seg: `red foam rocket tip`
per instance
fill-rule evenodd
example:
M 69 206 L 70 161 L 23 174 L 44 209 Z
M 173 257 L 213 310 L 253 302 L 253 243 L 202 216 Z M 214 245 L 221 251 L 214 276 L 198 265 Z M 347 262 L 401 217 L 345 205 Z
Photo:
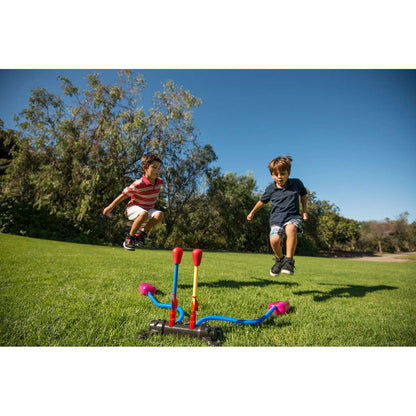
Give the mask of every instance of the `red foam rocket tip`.
M 198 249 L 194 249 L 192 253 L 193 261 L 194 266 L 199 266 L 201 262 L 202 256 L 202 250 Z
M 179 265 L 181 262 L 183 254 L 183 250 L 179 247 L 175 248 L 174 248 L 172 252 L 173 259 L 173 263 L 176 265 Z

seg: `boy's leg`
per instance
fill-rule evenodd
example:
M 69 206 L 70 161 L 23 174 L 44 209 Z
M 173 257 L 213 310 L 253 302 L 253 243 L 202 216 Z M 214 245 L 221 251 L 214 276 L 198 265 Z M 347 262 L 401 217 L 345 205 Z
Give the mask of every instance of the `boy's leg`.
M 134 251 L 136 244 L 136 239 L 135 235 L 137 231 L 143 224 L 148 219 L 148 215 L 146 211 L 137 206 L 133 206 L 127 210 L 127 215 L 128 219 L 133 221 L 129 234 L 124 241 L 123 246 L 126 250 Z
M 274 235 L 270 236 L 270 243 L 271 247 L 277 258 L 281 258 L 283 257 L 282 244 L 281 246 L 282 241 L 282 237 L 278 235 Z
M 275 276 L 279 275 L 281 270 L 284 263 L 284 258 L 282 248 L 282 244 L 283 228 L 278 226 L 272 226 L 270 234 L 270 244 L 274 253 L 275 253 L 276 259 L 275 263 L 270 270 L 270 275 Z
M 292 275 L 294 274 L 295 262 L 293 258 L 294 256 L 297 244 L 297 240 L 298 226 L 294 224 L 298 224 L 300 228 L 298 228 L 302 231 L 300 221 L 292 220 L 293 222 L 287 224 L 285 228 L 286 238 L 287 236 L 286 247 L 286 258 L 283 265 L 282 269 L 282 273 Z
M 287 239 L 286 244 L 286 257 L 291 258 L 294 256 L 297 244 L 297 227 L 293 224 L 288 224 L 285 229 Z
M 131 228 L 130 233 L 131 236 L 135 236 L 136 233 L 139 228 L 141 227 L 143 223 L 147 221 L 149 217 L 146 211 L 143 211 L 135 218 Z
M 164 216 L 163 212 L 159 211 L 154 214 L 144 227 L 142 231 L 147 232 L 156 225 L 162 220 Z
M 136 235 L 136 247 L 144 247 L 145 243 L 145 239 L 147 235 L 147 232 L 160 222 L 163 218 L 164 216 L 163 212 L 153 209 L 152 209 L 148 211 L 148 222 L 141 227 Z

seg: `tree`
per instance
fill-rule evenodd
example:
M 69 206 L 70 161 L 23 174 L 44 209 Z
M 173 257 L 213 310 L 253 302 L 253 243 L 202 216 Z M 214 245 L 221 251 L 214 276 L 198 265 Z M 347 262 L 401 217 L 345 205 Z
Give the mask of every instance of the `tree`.
M 5 130 L 4 127 L 4 121 L 0 119 L 0 177 L 4 175 L 6 168 L 10 162 L 12 158 L 12 151 L 15 145 L 16 139 L 16 134 L 13 130 L 9 129 Z
M 201 105 L 201 100 L 169 81 L 162 85 L 162 90 L 154 93 L 151 107 L 147 111 L 140 105 L 146 84 L 140 73 L 133 77 L 132 71 L 119 71 L 119 85 L 103 85 L 98 74 L 88 75 L 88 88 L 82 91 L 67 78 L 58 77 L 63 93 L 62 98 L 43 89 L 32 90 L 28 108 L 23 110 L 18 117 L 18 127 L 19 139 L 13 152 L 13 159 L 7 171 L 7 178 L 3 183 L 7 198 L 23 199 L 36 209 L 46 209 L 51 214 L 64 219 L 78 228 L 81 234 L 98 236 L 102 239 L 118 241 L 125 218 L 119 214 L 116 221 L 109 223 L 102 218 L 101 213 L 104 206 L 141 174 L 140 159 L 144 153 L 156 153 L 164 162 L 166 186 L 162 196 L 167 203 L 166 230 L 167 236 L 171 231 L 172 225 L 182 202 L 194 194 L 216 156 L 211 146 L 201 146 L 196 139 L 197 131 L 193 121 L 193 109 Z
M 319 224 L 317 237 L 323 248 L 333 252 L 335 247 L 344 248 L 347 243 L 350 243 L 359 238 L 359 226 L 357 222 L 353 220 L 347 219 L 339 215 L 339 208 L 334 205 L 327 202 L 328 201 L 323 201 L 322 205 L 324 209 L 322 214 L 320 215 L 318 223 Z
M 415 221 L 408 225 L 407 233 L 408 237 L 407 236 L 408 245 L 408 249 L 411 250 L 416 250 L 416 221 Z
M 406 250 L 411 250 L 415 248 L 415 237 L 412 226 L 408 224 L 409 212 L 404 212 L 400 214 L 396 220 L 391 220 L 387 218 L 383 221 L 370 221 L 362 223 L 361 232 L 361 246 L 372 250 L 376 250 L 381 254 L 385 251 L 390 252 Z
M 324 200 L 322 201 L 317 198 L 315 192 L 308 192 L 308 219 L 304 224 L 305 235 L 318 249 L 332 251 L 335 249 L 354 249 L 354 243 L 359 239 L 360 233 L 358 221 L 342 217 L 339 213 L 339 208 L 334 204 Z
M 201 191 L 187 200 L 181 207 L 180 215 L 176 217 L 174 227 L 167 244 L 171 246 L 174 242 L 188 248 L 195 247 L 206 249 L 215 249 L 263 252 L 267 251 L 268 245 L 269 211 L 267 207 L 260 211 L 250 223 L 245 219 L 260 196 L 256 191 L 256 183 L 251 173 L 240 176 L 234 173 L 221 174 L 219 168 L 210 170 L 207 176 L 206 192 Z
M 252 251 L 263 251 L 267 245 L 268 235 L 267 231 L 268 227 L 268 208 L 258 212 L 250 224 L 246 219 L 248 214 L 259 199 L 260 195 L 255 193 L 256 187 L 256 182 L 252 173 L 246 173 L 246 175 L 238 176 L 237 174 L 228 172 L 222 175 L 217 171 L 212 174 L 209 178 L 209 185 L 206 196 L 208 203 L 216 217 L 214 221 L 215 227 L 215 233 L 222 236 L 225 242 L 225 248 L 229 250 Z
M 409 212 L 403 212 L 398 216 L 397 220 L 391 222 L 390 226 L 391 230 L 389 235 L 391 242 L 394 247 L 396 252 L 404 250 L 410 250 L 410 243 L 411 237 L 409 231 L 410 229 L 408 225 L 408 220 Z

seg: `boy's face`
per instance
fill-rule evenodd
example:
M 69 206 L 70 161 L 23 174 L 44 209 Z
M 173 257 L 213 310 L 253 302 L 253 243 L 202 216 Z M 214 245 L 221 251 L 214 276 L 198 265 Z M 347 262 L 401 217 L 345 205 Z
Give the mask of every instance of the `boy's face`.
M 159 177 L 160 173 L 161 163 L 156 161 L 153 161 L 145 170 L 144 168 L 144 173 L 147 178 L 152 182 L 153 182 Z
M 285 187 L 289 177 L 289 173 L 285 170 L 283 171 L 278 171 L 273 173 L 272 176 L 278 188 L 283 188 Z

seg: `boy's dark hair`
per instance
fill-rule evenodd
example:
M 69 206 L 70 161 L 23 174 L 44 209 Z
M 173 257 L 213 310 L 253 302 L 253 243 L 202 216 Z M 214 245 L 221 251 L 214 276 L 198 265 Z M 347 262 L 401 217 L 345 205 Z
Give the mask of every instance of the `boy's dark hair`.
M 154 155 L 150 154 L 145 154 L 147 155 L 142 156 L 141 161 L 141 165 L 143 169 L 147 169 L 150 165 L 152 163 L 155 161 L 161 163 L 162 165 L 162 162 L 160 158 Z
M 287 171 L 289 175 L 291 171 L 291 167 L 292 157 L 288 155 L 285 155 L 280 157 L 280 156 L 270 161 L 268 165 L 269 170 L 272 175 L 280 171 Z

